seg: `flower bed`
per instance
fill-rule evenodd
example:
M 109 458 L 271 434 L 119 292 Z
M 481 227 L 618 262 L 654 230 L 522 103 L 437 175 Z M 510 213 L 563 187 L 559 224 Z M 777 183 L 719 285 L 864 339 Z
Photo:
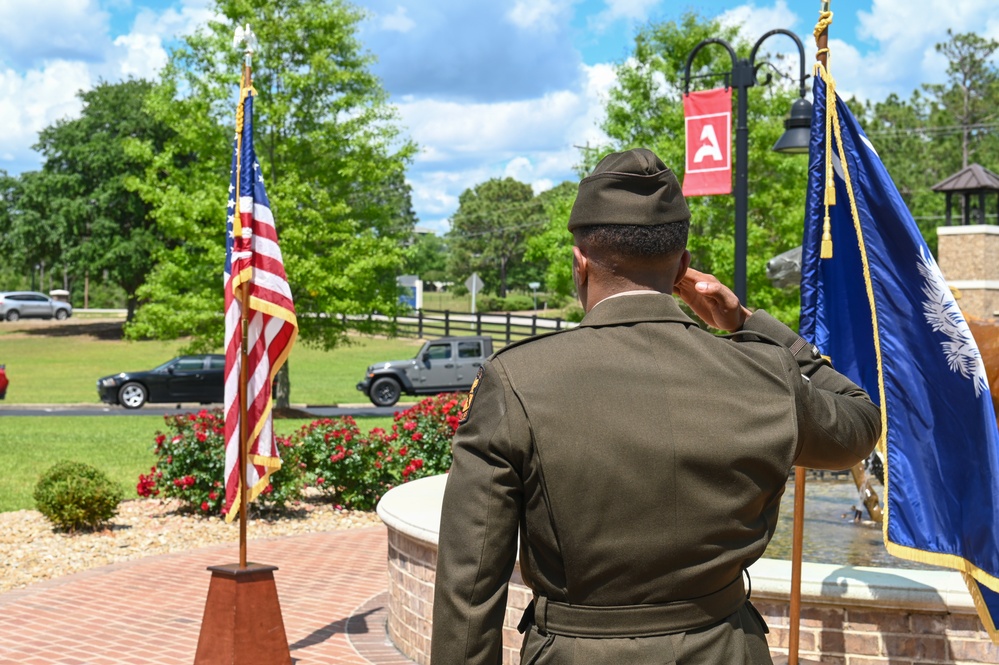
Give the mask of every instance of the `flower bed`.
M 304 487 L 316 487 L 336 505 L 361 510 L 372 510 L 385 492 L 397 485 L 414 479 L 446 472 L 451 464 L 451 441 L 458 426 L 461 394 L 451 393 L 427 398 L 407 410 L 397 413 L 391 429 L 375 428 L 364 434 L 350 416 L 313 421 L 288 438 L 278 438 L 282 459 L 282 467 L 272 475 L 270 483 L 255 502 L 261 507 L 281 510 L 300 497 Z M 188 509 L 206 515 L 220 515 L 224 502 L 224 459 L 223 418 L 220 410 L 165 417 L 168 432 L 157 433 L 154 449 L 158 461 L 148 474 L 140 474 L 136 492 L 143 497 L 164 496 L 181 500 Z

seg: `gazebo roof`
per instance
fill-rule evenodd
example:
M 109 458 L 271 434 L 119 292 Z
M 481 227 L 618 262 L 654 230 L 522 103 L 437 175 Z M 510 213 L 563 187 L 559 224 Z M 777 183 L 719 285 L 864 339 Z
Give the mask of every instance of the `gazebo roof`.
M 995 191 L 999 192 L 999 175 L 976 163 L 971 164 L 955 174 L 932 186 L 932 190 L 939 192 L 969 193 L 974 192 Z

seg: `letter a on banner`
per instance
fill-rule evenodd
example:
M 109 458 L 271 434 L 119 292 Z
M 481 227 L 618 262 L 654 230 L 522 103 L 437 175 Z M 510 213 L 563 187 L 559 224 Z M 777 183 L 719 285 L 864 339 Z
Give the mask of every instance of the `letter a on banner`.
M 691 92 L 684 96 L 685 133 L 686 137 L 686 157 L 685 172 L 682 189 L 684 196 L 727 194 L 732 192 L 731 139 L 731 87 L 707 91 Z

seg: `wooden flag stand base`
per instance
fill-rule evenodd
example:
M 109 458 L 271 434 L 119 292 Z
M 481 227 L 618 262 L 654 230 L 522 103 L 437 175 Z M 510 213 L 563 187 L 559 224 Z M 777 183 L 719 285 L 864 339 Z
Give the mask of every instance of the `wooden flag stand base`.
M 273 574 L 278 567 L 260 564 L 250 563 L 244 569 L 237 564 L 207 567 L 212 573 L 194 664 L 199 665 L 290 665 L 292 664 Z
M 773 659 L 774 665 L 788 665 L 789 660 L 789 656 L 778 656 Z M 797 662 L 801 665 L 822 665 L 821 661 L 817 661 L 799 658 Z

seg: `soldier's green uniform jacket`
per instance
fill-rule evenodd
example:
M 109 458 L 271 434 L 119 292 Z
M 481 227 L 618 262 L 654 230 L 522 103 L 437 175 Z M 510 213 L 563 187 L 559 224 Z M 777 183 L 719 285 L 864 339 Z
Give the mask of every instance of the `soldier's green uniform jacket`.
M 791 330 L 762 311 L 749 316 L 742 333 L 726 339 L 705 332 L 683 313 L 672 296 L 650 293 L 609 298 L 593 307 L 578 328 L 513 345 L 496 354 L 486 365 L 453 443 L 454 460 L 445 492 L 440 535 L 433 620 L 432 665 L 499 664 L 508 582 L 516 559 L 519 534 L 522 578 L 535 593 L 534 614 L 525 616 L 522 664 L 729 665 L 771 663 L 762 620 L 746 599 L 743 570 L 761 556 L 774 532 L 780 500 L 792 465 L 843 470 L 868 456 L 880 434 L 880 411 L 860 388 L 836 371 Z

